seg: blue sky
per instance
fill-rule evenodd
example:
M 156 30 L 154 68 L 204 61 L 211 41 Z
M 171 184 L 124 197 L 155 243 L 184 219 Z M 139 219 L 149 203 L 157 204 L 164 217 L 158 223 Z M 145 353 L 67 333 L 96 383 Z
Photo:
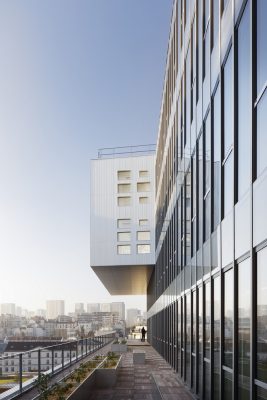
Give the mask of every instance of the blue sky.
M 44 308 L 45 300 L 51 298 L 61 298 L 66 300 L 68 312 L 72 310 L 74 302 L 119 301 L 117 297 L 111 298 L 89 267 L 89 160 L 96 157 L 98 148 L 156 142 L 172 5 L 172 0 L 48 0 L 44 1 L 26 0 L 1 0 L 0 5 L 0 250 L 1 284 L 0 302 L 14 302 L 30 309 Z M 123 297 L 127 306 L 144 306 L 144 298 Z

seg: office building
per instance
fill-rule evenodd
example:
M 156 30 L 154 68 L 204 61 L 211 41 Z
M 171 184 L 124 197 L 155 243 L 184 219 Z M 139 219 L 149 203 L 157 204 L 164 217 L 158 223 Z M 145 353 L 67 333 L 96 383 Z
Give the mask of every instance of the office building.
M 176 0 L 174 4 L 161 109 L 156 158 L 156 266 L 148 288 L 148 340 L 176 370 L 185 383 L 200 399 L 267 399 L 267 226 L 266 222 L 267 212 L 267 116 L 267 0 L 184 1 Z
M 146 294 L 147 285 L 155 264 L 154 213 L 155 183 L 155 163 L 154 146 L 136 146 L 123 148 L 105 149 L 99 150 L 98 159 L 91 161 L 91 213 L 90 222 L 91 226 L 90 257 L 90 263 L 92 268 L 111 294 L 117 295 L 130 294 Z
M 200 399 L 267 400 L 267 268 L 267 156 L 267 0 L 174 0 L 157 141 L 155 173 L 155 268 L 151 268 L 151 275 L 147 289 L 148 340 L 172 366 L 187 387 Z M 105 225 L 115 227 L 116 212 L 100 213 Z M 111 274 L 101 280 L 112 293 L 114 279 Z M 106 190 L 103 186 L 97 197 L 104 208 Z M 131 294 L 130 286 L 120 279 L 121 292 Z M 110 209 L 118 196 L 108 188 Z M 105 239 L 107 243 L 114 235 L 114 230 L 107 229 Z M 108 266 L 108 262 L 96 263 L 97 253 L 93 265 Z M 103 169 L 113 169 L 101 161 Z M 110 244 L 115 249 L 116 243 L 111 239 Z M 96 183 L 91 190 L 98 189 Z
M 46 315 L 47 319 L 55 319 L 60 315 L 64 315 L 65 313 L 65 304 L 64 300 L 47 300 L 46 303 Z

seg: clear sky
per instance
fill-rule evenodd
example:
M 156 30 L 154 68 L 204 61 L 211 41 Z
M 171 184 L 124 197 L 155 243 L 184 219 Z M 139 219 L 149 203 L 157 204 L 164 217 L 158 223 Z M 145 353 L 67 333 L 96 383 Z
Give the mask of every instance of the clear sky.
M 72 311 L 75 302 L 126 301 L 126 307 L 145 307 L 145 297 L 111 297 L 89 267 L 89 160 L 96 157 L 98 148 L 151 143 L 156 142 L 172 6 L 172 0 L 1 0 L 0 5 L 0 277 L 0 302 L 14 302 L 31 310 L 45 307 L 45 299 L 66 299 L 67 311 Z

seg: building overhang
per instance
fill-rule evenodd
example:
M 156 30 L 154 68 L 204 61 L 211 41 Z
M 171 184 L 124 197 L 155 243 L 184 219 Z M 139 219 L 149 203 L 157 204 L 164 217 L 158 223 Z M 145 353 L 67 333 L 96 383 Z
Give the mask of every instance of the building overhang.
M 104 285 L 111 295 L 147 295 L 147 288 L 152 272 L 154 268 L 154 265 L 127 265 L 117 266 L 111 265 L 113 266 L 90 266 Z

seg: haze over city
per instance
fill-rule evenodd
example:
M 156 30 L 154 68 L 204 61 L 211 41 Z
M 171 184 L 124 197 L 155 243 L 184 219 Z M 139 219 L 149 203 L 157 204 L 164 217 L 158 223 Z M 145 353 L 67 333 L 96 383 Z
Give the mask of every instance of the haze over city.
M 0 75 L 0 241 L 1 288 L 0 303 L 13 302 L 31 310 L 44 307 L 47 299 L 66 299 L 66 311 L 72 311 L 75 302 L 100 302 L 125 301 L 127 307 L 146 308 L 145 296 L 111 296 L 90 269 L 89 234 L 89 159 L 97 157 L 97 148 L 144 143 L 155 143 L 156 141 L 172 4 L 172 0 L 155 0 L 138 2 L 120 0 L 106 1 L 47 1 L 43 2 L 2 0 L 0 6 L 0 46 L 1 50 Z

